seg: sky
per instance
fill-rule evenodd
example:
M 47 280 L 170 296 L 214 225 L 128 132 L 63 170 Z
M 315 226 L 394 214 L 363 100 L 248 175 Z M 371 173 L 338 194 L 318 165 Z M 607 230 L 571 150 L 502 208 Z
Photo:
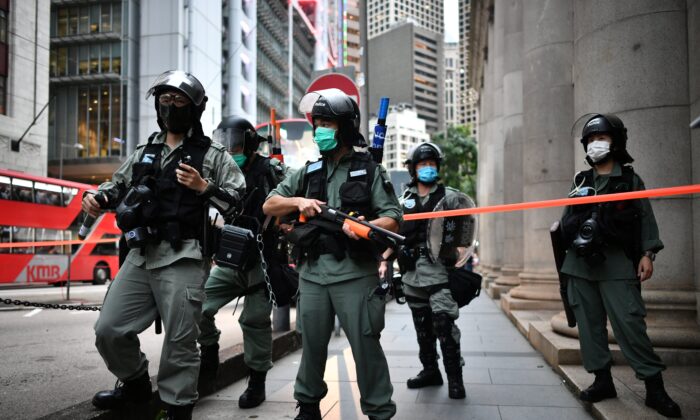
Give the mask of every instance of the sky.
M 458 0 L 444 0 L 445 28 L 445 42 L 459 42 L 458 27 L 458 21 L 459 17 L 458 10 Z

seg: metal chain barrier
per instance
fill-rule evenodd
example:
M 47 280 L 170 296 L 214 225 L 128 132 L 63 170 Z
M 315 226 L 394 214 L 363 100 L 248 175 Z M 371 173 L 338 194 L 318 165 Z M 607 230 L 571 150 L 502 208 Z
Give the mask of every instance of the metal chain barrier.
M 36 302 L 24 301 L 8 299 L 1 299 L 0 302 L 8 305 L 12 305 L 29 307 L 33 307 L 49 309 L 71 310 L 84 311 L 100 311 L 102 306 L 69 305 L 63 304 L 40 303 Z
M 256 236 L 257 246 L 261 260 L 261 267 L 263 271 L 265 281 L 269 296 L 269 300 L 272 304 L 273 308 L 278 308 L 275 295 L 272 289 L 271 282 L 267 270 L 267 264 L 263 254 L 264 246 L 262 233 Z

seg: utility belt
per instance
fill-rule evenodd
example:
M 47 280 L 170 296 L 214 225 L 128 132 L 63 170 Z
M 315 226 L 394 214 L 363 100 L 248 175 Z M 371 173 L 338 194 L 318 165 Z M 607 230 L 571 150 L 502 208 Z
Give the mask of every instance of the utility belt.
M 347 257 L 354 259 L 377 258 L 376 249 L 373 244 L 362 241 L 351 241 L 342 231 L 339 226 L 331 222 L 320 220 L 313 220 L 306 223 L 297 224 L 292 232 L 287 235 L 287 240 L 294 245 L 292 255 L 297 264 L 305 262 L 313 262 L 319 259 L 321 255 L 332 254 L 337 261 L 341 261 Z
M 125 232 L 124 233 L 127 245 L 131 249 L 135 249 L 143 248 L 148 244 L 156 244 L 165 241 L 169 242 L 175 251 L 179 249 L 183 240 L 193 239 L 202 240 L 202 234 L 201 229 L 193 226 L 182 224 L 174 221 L 160 224 L 156 226 L 140 226 Z
M 419 258 L 422 257 L 430 258 L 428 248 L 424 246 L 416 246 L 412 248 L 402 247 L 399 251 L 397 259 L 399 266 L 401 275 L 409 271 L 414 271 L 416 268 L 416 263 Z

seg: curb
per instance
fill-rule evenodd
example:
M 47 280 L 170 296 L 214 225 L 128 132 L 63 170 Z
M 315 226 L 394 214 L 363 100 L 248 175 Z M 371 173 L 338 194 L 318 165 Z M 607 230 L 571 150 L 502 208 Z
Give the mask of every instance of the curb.
M 77 419 L 86 420 L 102 420 L 148 418 L 152 419 L 162 408 L 155 380 L 151 378 L 154 384 L 152 400 L 148 407 L 148 413 L 136 413 L 126 410 L 122 412 L 112 411 L 99 411 L 92 405 L 91 400 L 87 400 L 62 410 L 43 416 L 38 420 L 73 420 Z M 220 350 L 220 362 L 216 381 L 209 393 L 201 394 L 200 398 L 220 390 L 247 376 L 248 370 L 244 362 L 243 343 Z M 273 339 L 272 360 L 275 361 L 301 348 L 301 339 L 293 328 L 290 332 L 273 333 Z M 140 411 L 144 410 L 141 406 Z

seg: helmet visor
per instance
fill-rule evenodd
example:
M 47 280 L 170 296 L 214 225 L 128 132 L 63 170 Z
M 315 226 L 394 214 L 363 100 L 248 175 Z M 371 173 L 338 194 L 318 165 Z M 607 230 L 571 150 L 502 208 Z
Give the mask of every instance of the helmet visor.
M 170 88 L 176 89 L 188 96 L 195 106 L 200 106 L 202 103 L 205 95 L 205 91 L 202 85 L 197 78 L 190 74 L 179 70 L 171 70 L 159 75 L 147 92 L 145 98 L 147 99 L 158 90 Z
M 220 143 L 225 146 L 227 150 L 230 154 L 237 153 L 243 153 L 248 137 L 254 134 L 249 131 L 236 128 L 216 128 L 212 135 L 212 140 Z
M 322 99 L 329 109 L 322 113 L 336 116 L 354 114 L 355 110 L 353 106 L 352 99 L 342 91 L 336 88 L 331 88 L 307 93 L 300 101 L 298 108 L 300 113 L 305 114 L 315 114 L 313 111 L 316 104 Z

